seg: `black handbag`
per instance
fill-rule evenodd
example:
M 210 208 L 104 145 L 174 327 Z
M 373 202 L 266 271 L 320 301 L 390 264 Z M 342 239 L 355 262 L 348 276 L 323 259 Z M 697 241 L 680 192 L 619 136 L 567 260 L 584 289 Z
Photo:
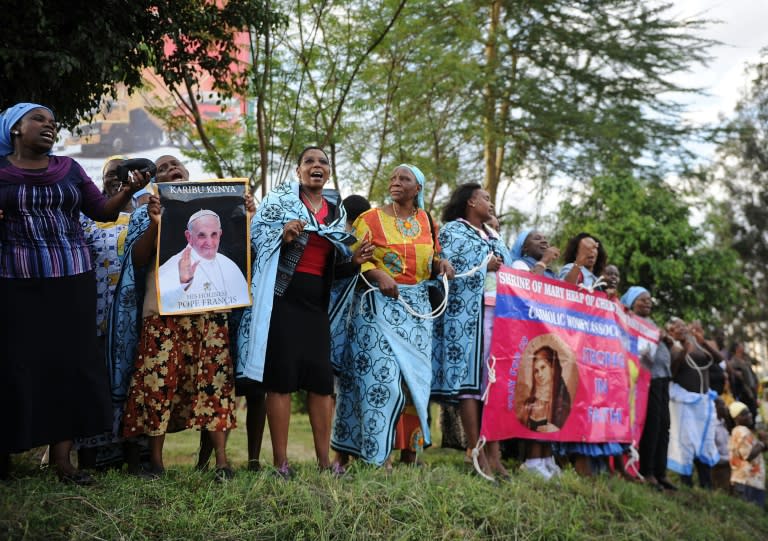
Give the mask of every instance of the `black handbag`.
M 428 295 L 431 306 L 433 311 L 437 310 L 442 304 L 445 298 L 445 295 L 442 286 L 438 285 L 428 285 Z

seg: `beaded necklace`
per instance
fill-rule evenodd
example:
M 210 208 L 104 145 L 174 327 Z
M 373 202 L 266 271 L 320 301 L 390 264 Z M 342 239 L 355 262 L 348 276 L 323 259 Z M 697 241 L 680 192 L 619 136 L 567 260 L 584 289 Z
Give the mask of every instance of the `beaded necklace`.
M 418 211 L 418 207 L 415 207 L 410 215 L 405 218 L 400 218 L 398 209 L 399 205 L 393 201 L 392 206 L 393 213 L 395 216 L 395 224 L 396 228 L 404 238 L 410 239 L 418 236 L 421 232 L 421 227 L 416 217 Z

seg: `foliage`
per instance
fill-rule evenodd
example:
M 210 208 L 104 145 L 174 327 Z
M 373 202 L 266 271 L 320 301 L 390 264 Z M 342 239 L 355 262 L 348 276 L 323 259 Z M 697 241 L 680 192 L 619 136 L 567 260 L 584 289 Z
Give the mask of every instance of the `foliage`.
M 391 166 L 404 161 L 417 163 L 428 175 L 427 200 L 430 207 L 438 206 L 458 182 L 484 179 L 497 202 L 510 199 L 520 178 L 532 178 L 543 188 L 553 176 L 587 179 L 620 158 L 626 169 L 663 162 L 662 156 L 686 155 L 682 144 L 693 131 L 679 117 L 680 108 L 670 96 L 696 91 L 673 83 L 672 76 L 705 59 L 709 41 L 696 35 L 708 22 L 673 18 L 670 3 L 615 0 L 606 2 L 551 0 L 544 2 L 476 0 L 472 2 L 404 2 L 400 0 L 325 1 L 313 4 L 283 0 L 266 4 L 292 16 L 292 23 L 255 36 L 250 43 L 253 60 L 251 89 L 258 132 L 262 189 L 266 189 L 266 167 L 273 184 L 291 174 L 293 157 L 304 144 L 323 144 L 331 156 L 333 180 L 380 202 L 386 192 L 386 178 Z M 510 222 L 520 219 L 506 207 Z
M 240 163 L 252 164 L 253 143 L 248 136 L 250 125 L 246 123 L 246 137 L 231 147 L 214 144 L 212 138 L 217 137 L 220 142 L 227 139 L 222 130 L 228 128 L 220 123 L 206 123 L 200 102 L 205 97 L 212 99 L 224 110 L 228 99 L 236 95 L 244 96 L 250 84 L 250 64 L 245 36 L 262 34 L 283 23 L 283 16 L 270 10 L 263 2 L 255 0 L 232 0 L 222 3 L 203 0 L 166 0 L 154 4 L 153 9 L 158 25 L 171 31 L 153 36 L 147 43 L 152 52 L 152 67 L 171 94 L 177 107 L 171 110 L 156 110 L 166 122 L 178 126 L 183 119 L 187 124 L 179 131 L 190 141 L 200 142 L 201 151 L 197 153 L 209 170 L 219 176 L 249 176 L 254 169 L 244 170 L 239 168 Z M 250 154 L 236 156 L 235 148 Z M 207 127 L 219 130 L 209 134 Z
M 584 480 L 569 470 L 558 482 L 548 482 L 514 471 L 510 482 L 493 485 L 470 473 L 463 463 L 463 451 L 433 448 L 423 456 L 431 464 L 426 468 L 396 467 L 391 475 L 358 463 L 352 466 L 349 477 L 338 479 L 319 473 L 312 459 L 312 444 L 307 416 L 295 415 L 289 442 L 295 442 L 301 432 L 303 449 L 301 462 L 293 463 L 299 475 L 290 483 L 276 479 L 267 466 L 261 475 L 244 470 L 245 456 L 235 460 L 236 477 L 222 486 L 213 482 L 213 473 L 192 471 L 191 463 L 197 444 L 197 431 L 169 435 L 170 442 L 185 441 L 177 450 L 179 459 L 169 464 L 165 478 L 150 482 L 113 472 L 99 476 L 96 487 L 82 488 L 61 485 L 49 474 L 23 468 L 19 479 L 4 484 L 0 493 L 0 537 L 7 539 L 375 539 L 442 539 L 446 540 L 515 539 L 557 539 L 751 540 L 768 538 L 768 519 L 762 510 L 727 495 L 682 487 L 676 494 L 659 493 L 642 485 L 604 476 Z M 245 450 L 245 439 L 240 429 L 229 440 L 230 452 Z
M 739 338 L 752 338 L 748 334 L 750 330 L 764 337 L 768 335 L 768 314 L 765 307 L 768 303 L 768 274 L 765 269 L 768 258 L 768 213 L 764 212 L 768 205 L 768 81 L 768 49 L 762 52 L 763 60 L 747 68 L 751 78 L 751 84 L 738 103 L 733 118 L 725 120 L 721 127 L 723 136 L 718 148 L 716 161 L 704 174 L 708 182 L 723 187 L 727 197 L 713 215 L 713 219 L 722 224 L 719 237 L 723 244 L 730 246 L 738 253 L 742 264 L 741 272 L 750 279 L 750 287 L 743 297 L 733 322 L 734 331 Z M 746 324 L 756 324 L 749 328 Z
M 51 106 L 64 125 L 76 125 L 79 118 L 89 118 L 98 107 L 104 94 L 116 97 L 116 83 L 123 83 L 129 92 L 141 86 L 145 68 L 151 67 L 176 99 L 174 113 L 196 127 L 201 143 L 212 157 L 217 154 L 217 148 L 208 142 L 199 102 L 212 97 L 219 105 L 236 94 L 244 94 L 250 80 L 245 42 L 237 39 L 250 33 L 257 35 L 283 22 L 284 18 L 257 0 L 231 0 L 224 2 L 209 0 L 174 0 L 119 2 L 114 0 L 67 2 L 32 0 L 28 2 L 14 2 L 5 11 L 15 15 L 4 29 L 4 46 L 0 50 L 0 110 L 18 101 L 38 101 Z M 225 154 L 217 155 L 225 165 L 216 164 L 214 170 L 221 175 L 234 167 L 225 163 Z M 203 87 L 209 95 L 203 96 Z
M 56 0 L 5 0 L 2 5 L 4 16 L 3 42 L 0 48 L 0 110 L 21 101 L 44 103 L 53 109 L 59 122 L 69 126 L 76 126 L 80 117 L 90 117 L 98 106 L 104 93 L 115 97 L 114 83 L 121 81 L 130 89 L 141 85 L 142 69 L 150 62 L 151 52 L 143 43 L 147 35 L 152 36 L 157 30 L 149 10 L 150 2 L 140 0 L 129 2 L 116 0 L 63 2 Z
M 467 55 L 460 45 L 463 36 L 457 35 L 456 22 L 471 15 L 471 7 L 466 3 L 440 5 L 430 2 L 409 3 L 403 11 L 402 23 L 395 27 L 362 73 L 359 93 L 356 97 L 352 114 L 363 130 L 348 130 L 350 159 L 361 172 L 358 184 L 371 200 L 381 201 L 386 193 L 388 175 L 394 165 L 404 162 L 414 163 L 422 169 L 427 179 L 425 199 L 428 208 L 434 208 L 462 180 L 480 180 L 480 174 L 462 175 L 471 168 L 464 162 L 472 157 L 466 152 L 474 122 L 466 117 L 468 84 L 482 77 L 477 65 L 467 61 Z M 413 28 L 423 28 L 423 32 L 413 32 Z M 474 170 L 480 167 L 475 160 Z
M 688 320 L 699 319 L 706 323 L 718 323 L 722 314 L 738 303 L 746 282 L 740 278 L 737 254 L 730 249 L 712 246 L 700 229 L 691 225 L 691 206 L 679 193 L 657 178 L 640 179 L 622 171 L 593 178 L 580 194 L 561 206 L 558 216 L 560 225 L 554 242 L 563 247 L 569 238 L 582 231 L 595 235 L 603 244 L 608 254 L 608 261 L 619 268 L 624 286 L 641 285 L 649 289 L 659 302 L 654 310 L 655 318 L 661 322 L 674 314 Z
M 334 184 L 342 182 L 373 199 L 382 199 L 388 169 L 402 160 L 419 164 L 430 180 L 426 196 L 431 206 L 438 206 L 458 182 L 483 178 L 498 204 L 525 177 L 545 188 L 553 177 L 590 178 L 621 156 L 625 169 L 663 162 L 662 157 L 681 152 L 690 127 L 680 120 L 673 93 L 694 91 L 672 83 L 673 76 L 706 59 L 709 41 L 696 35 L 708 22 L 676 19 L 668 2 L 566 0 L 528 1 L 474 0 L 470 2 L 407 2 L 403 0 L 325 0 L 314 4 L 289 0 L 233 0 L 223 3 L 201 0 L 120 3 L 110 0 L 94 9 L 91 2 L 67 3 L 34 0 L 9 11 L 21 14 L 5 29 L 10 47 L 0 50 L 5 79 L 0 79 L 0 100 L 37 99 L 55 105 L 65 120 L 87 112 L 117 80 L 135 88 L 143 66 L 153 66 L 175 99 L 165 119 L 172 124 L 182 119 L 197 148 L 192 148 L 214 174 L 249 176 L 264 190 L 291 174 L 295 154 L 307 143 L 323 144 L 331 155 Z M 250 153 L 258 141 L 258 158 L 233 155 L 222 148 L 230 143 L 222 133 L 209 136 L 201 101 L 226 102 L 231 96 L 245 96 L 249 120 L 233 130 L 234 149 Z M 35 69 L 34 77 L 17 76 Z M 282 14 L 291 13 L 291 25 Z
M 692 131 L 679 117 L 680 107 L 671 99 L 672 93 L 695 92 L 672 82 L 672 75 L 706 59 L 706 49 L 712 43 L 695 35 L 707 21 L 674 19 L 669 3 L 616 0 L 605 2 L 553 0 L 542 2 L 477 0 L 472 2 L 421 2 L 407 5 L 400 20 L 369 61 L 355 111 L 360 128 L 347 133 L 361 148 L 353 150 L 353 166 L 372 172 L 370 196 L 376 198 L 383 186 L 375 186 L 382 163 L 396 163 L 404 156 L 423 164 L 436 190 L 441 186 L 451 187 L 465 179 L 478 180 L 481 174 L 496 203 L 502 203 L 502 194 L 526 175 L 544 186 L 556 175 L 582 180 L 596 174 L 620 157 L 626 169 L 659 162 L 662 155 L 686 155 L 681 144 Z

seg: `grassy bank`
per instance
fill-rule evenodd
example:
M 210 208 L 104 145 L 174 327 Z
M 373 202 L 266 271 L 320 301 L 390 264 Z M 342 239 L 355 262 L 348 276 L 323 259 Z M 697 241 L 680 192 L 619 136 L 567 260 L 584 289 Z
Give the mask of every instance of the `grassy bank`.
M 267 468 L 259 474 L 245 471 L 244 430 L 235 431 L 229 446 L 238 475 L 223 486 L 214 482 L 212 472 L 194 472 L 191 467 L 196 448 L 196 432 L 187 432 L 169 437 L 167 475 L 158 481 L 147 482 L 113 472 L 100 476 L 97 486 L 85 488 L 65 486 L 27 460 L 15 459 L 17 478 L 0 486 L 0 539 L 486 539 L 712 539 L 745 540 L 768 539 L 768 518 L 761 510 L 721 494 L 710 494 L 696 489 L 660 494 L 643 486 L 613 478 L 580 479 L 569 471 L 556 482 L 546 483 L 515 470 L 512 481 L 493 485 L 468 472 L 459 451 L 431 449 L 423 457 L 431 464 L 426 468 L 399 467 L 391 474 L 356 463 L 347 477 L 339 479 L 318 472 L 313 462 L 307 418 L 297 417 L 292 432 L 292 456 L 297 457 L 298 476 L 290 482 L 279 481 Z M 268 461 L 271 453 L 264 451 L 262 458 Z

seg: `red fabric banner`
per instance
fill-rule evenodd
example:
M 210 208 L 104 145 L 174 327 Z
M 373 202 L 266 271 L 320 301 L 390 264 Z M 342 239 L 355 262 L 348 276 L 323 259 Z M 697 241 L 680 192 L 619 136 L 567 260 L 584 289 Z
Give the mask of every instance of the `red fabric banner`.
M 620 304 L 609 299 L 601 292 L 590 292 L 563 282 L 504 267 L 497 274 L 497 303 L 491 350 L 495 379 L 490 385 L 488 401 L 484 408 L 481 434 L 491 441 L 512 438 L 575 442 L 638 442 L 645 418 L 650 375 L 639 359 L 645 353 L 651 357 L 658 343 L 658 331 L 654 325 L 626 312 Z

